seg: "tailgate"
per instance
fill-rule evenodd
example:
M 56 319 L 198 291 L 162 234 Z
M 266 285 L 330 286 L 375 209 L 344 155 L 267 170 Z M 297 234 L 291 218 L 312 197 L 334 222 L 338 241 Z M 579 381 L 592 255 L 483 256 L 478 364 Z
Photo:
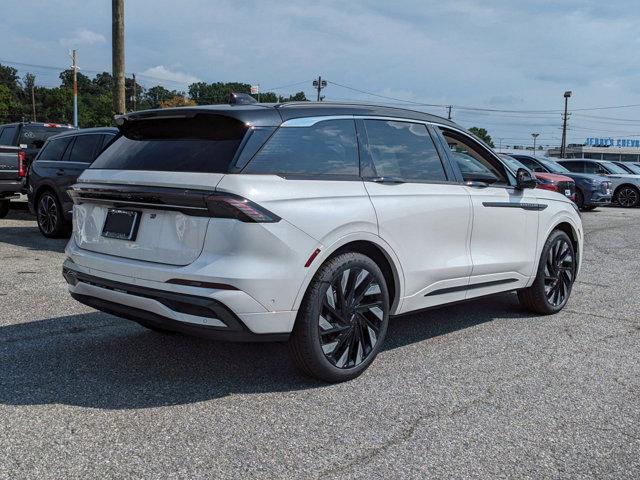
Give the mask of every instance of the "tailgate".
M 210 218 L 205 201 L 206 197 L 212 194 L 222 174 L 177 174 L 173 172 L 103 172 L 89 171 L 95 177 L 101 176 L 105 181 L 108 176 L 110 181 L 99 183 L 78 182 L 69 192 L 74 201 L 74 240 L 80 248 L 99 253 L 138 260 L 179 266 L 188 265 L 197 259 L 202 250 Z M 134 238 L 114 238 L 107 220 L 110 211 L 115 211 L 110 218 L 122 212 L 132 212 L 132 225 L 137 222 Z M 180 186 L 175 185 L 176 177 L 181 177 Z
M 19 148 L 10 146 L 0 146 L 0 180 L 19 180 L 18 173 L 18 154 Z

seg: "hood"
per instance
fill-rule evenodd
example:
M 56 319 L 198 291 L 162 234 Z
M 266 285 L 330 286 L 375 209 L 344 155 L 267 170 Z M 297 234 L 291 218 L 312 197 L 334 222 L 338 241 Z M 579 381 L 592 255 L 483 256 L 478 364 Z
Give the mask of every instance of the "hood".
M 607 181 L 607 177 L 603 175 L 589 173 L 585 173 L 565 172 L 567 173 L 562 173 L 562 175 L 575 179 L 598 180 Z
M 542 172 L 534 172 L 535 177 L 540 179 L 550 181 L 555 183 L 560 182 L 573 182 L 573 179 L 568 176 L 559 174 Z

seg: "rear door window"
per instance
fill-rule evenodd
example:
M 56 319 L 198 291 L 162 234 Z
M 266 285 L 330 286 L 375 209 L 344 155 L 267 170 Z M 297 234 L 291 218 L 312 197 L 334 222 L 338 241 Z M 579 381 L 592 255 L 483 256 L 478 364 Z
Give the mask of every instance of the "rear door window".
M 6 126 L 2 131 L 0 135 L 0 145 L 8 146 L 13 145 L 13 140 L 14 140 L 17 128 L 16 126 Z
M 447 180 L 444 168 L 437 150 L 426 125 L 417 123 L 386 120 L 364 120 L 368 143 L 368 148 L 376 175 L 380 177 L 391 177 L 401 179 L 405 181 L 443 181 Z
M 93 161 L 95 152 L 102 139 L 102 135 L 98 134 L 87 134 L 83 135 L 78 135 L 73 145 L 69 155 L 69 161 L 76 162 L 89 163 Z
M 122 127 L 122 134 L 107 147 L 94 161 L 91 168 L 100 169 L 188 172 L 215 173 L 227 173 L 237 150 L 248 128 L 243 122 L 229 117 L 205 114 L 189 118 L 164 118 L 130 121 Z
M 38 160 L 42 160 L 57 161 L 61 160 L 64 154 L 66 149 L 73 137 L 63 137 L 63 138 L 51 140 L 46 144 L 38 156 Z
M 242 172 L 247 173 L 274 174 L 309 176 L 327 175 L 340 176 L 359 176 L 359 164 L 355 124 L 352 119 L 322 120 L 309 127 L 281 127 L 272 136 Z

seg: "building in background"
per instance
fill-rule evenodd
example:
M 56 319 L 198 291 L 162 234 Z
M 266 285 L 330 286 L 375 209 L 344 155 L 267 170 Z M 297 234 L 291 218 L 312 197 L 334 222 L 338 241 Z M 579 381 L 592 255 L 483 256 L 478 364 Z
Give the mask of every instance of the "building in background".
M 566 149 L 566 154 L 567 158 L 584 158 L 613 161 L 631 161 L 636 162 L 640 161 L 640 138 L 636 139 L 614 138 L 587 138 L 584 144 L 569 144 Z M 560 157 L 560 147 L 548 149 L 548 156 L 555 157 Z

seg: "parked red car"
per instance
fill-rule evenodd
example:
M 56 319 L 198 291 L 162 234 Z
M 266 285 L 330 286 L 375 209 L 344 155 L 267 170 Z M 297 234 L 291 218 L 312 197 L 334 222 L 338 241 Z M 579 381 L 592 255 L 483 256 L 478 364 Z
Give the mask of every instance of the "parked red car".
M 560 174 L 537 172 L 532 172 L 538 181 L 538 185 L 537 188 L 558 192 L 566 196 L 575 202 L 576 200 L 576 189 L 574 180 L 569 177 Z M 506 154 L 500 154 L 501 158 L 515 171 L 519 168 L 529 169 L 526 166 L 514 158 Z

